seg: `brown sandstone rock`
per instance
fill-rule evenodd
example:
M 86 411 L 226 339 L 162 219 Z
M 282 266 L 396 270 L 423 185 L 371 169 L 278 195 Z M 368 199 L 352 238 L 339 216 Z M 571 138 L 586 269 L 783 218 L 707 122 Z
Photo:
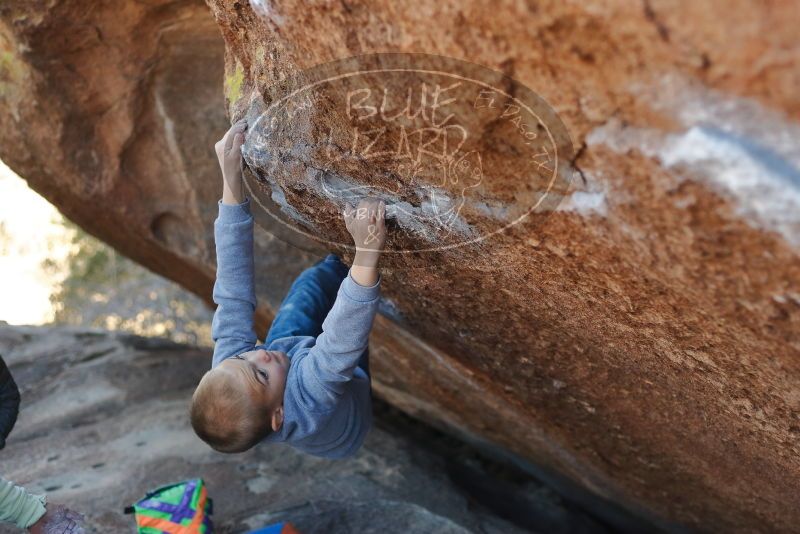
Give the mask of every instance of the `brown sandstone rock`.
M 213 280 L 213 250 L 210 231 L 219 185 L 210 146 L 226 123 L 219 87 L 225 84 L 230 116 L 257 115 L 259 98 L 268 104 L 276 84 L 315 64 L 371 52 L 422 52 L 467 59 L 514 77 L 549 102 L 563 120 L 576 148 L 576 175 L 555 212 L 538 214 L 479 244 L 436 252 L 385 256 L 384 291 L 390 302 L 373 335 L 376 392 L 409 412 L 500 445 L 595 493 L 652 516 L 709 531 L 793 530 L 800 519 L 800 266 L 800 197 L 798 13 L 793 3 L 719 2 L 570 3 L 392 2 L 267 2 L 261 19 L 244 0 L 208 1 L 227 47 L 224 82 L 218 29 L 199 2 L 104 2 L 88 10 L 76 1 L 61 0 L 44 7 L 15 0 L 0 7 L 0 156 L 75 221 L 146 265 L 207 297 Z M 304 172 L 320 163 L 319 142 L 303 153 L 287 153 L 287 171 L 271 182 L 263 167 L 249 178 L 255 193 L 268 197 L 279 184 L 294 228 L 314 228 L 318 238 L 342 239 L 342 227 L 324 221 L 339 207 L 311 187 L 317 178 Z M 270 236 L 292 233 L 260 210 L 258 248 L 262 325 L 295 272 L 313 256 Z M 344 119 L 315 108 L 287 127 L 299 136 L 315 132 L 323 118 L 336 128 Z M 419 248 L 432 241 L 398 224 L 394 243 Z M 333 169 L 356 184 L 373 185 L 367 167 Z M 499 196 L 517 191 L 509 180 L 493 191 Z M 469 222 L 489 220 L 474 211 Z M 264 146 L 276 151 L 279 137 Z

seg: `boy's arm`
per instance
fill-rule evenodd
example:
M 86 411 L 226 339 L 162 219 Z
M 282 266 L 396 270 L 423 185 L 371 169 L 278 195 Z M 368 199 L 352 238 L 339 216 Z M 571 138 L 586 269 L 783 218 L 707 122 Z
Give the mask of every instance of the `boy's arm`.
M 356 254 L 348 276 L 342 281 L 334 304 L 323 323 L 322 332 L 306 358 L 302 376 L 305 394 L 318 404 L 326 404 L 335 400 L 341 394 L 346 383 L 350 380 L 362 354 L 367 349 L 369 335 L 378 306 L 380 291 L 380 278 L 377 265 L 386 237 L 386 231 L 384 222 L 385 204 L 374 200 L 363 200 L 355 210 L 348 205 L 345 214 L 346 225 L 356 244 Z
M 256 302 L 253 274 L 253 219 L 250 213 L 250 204 L 243 194 L 241 171 L 241 151 L 246 123 L 241 121 L 235 124 L 215 146 L 223 176 L 223 197 L 219 204 L 219 214 L 214 224 L 217 264 L 217 274 L 212 297 L 217 306 L 212 322 L 212 338 L 215 343 L 212 365 L 214 367 L 227 358 L 252 349 L 257 341 L 253 320 Z
M 322 325 L 323 332 L 319 335 L 304 362 L 302 381 L 306 395 L 310 397 L 318 404 L 326 404 L 334 400 L 341 394 L 346 383 L 350 380 L 362 354 L 367 349 L 369 335 L 378 306 L 380 290 L 380 279 L 371 287 L 364 287 L 355 282 L 352 269 L 341 285 L 334 304 Z

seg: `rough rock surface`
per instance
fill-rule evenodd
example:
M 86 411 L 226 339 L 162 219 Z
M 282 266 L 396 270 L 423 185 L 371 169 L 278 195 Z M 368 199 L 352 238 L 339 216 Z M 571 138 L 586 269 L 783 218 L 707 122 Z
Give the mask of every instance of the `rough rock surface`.
M 133 517 L 121 514 L 123 509 L 157 486 L 199 476 L 207 482 L 214 505 L 215 532 L 243 532 L 282 520 L 290 520 L 305 533 L 356 532 L 441 532 L 454 533 L 481 532 L 501 534 L 525 532 L 477 503 L 469 487 L 447 473 L 461 462 L 438 454 L 413 433 L 428 431 L 418 425 L 408 426 L 387 411 L 377 417 L 377 427 L 358 456 L 342 462 L 327 461 L 300 454 L 287 447 L 258 447 L 242 455 L 226 455 L 214 452 L 193 435 L 186 414 L 194 386 L 206 369 L 203 351 L 164 340 L 61 327 L 13 327 L 0 324 L 0 350 L 21 389 L 23 400 L 18 422 L 0 456 L 3 476 L 25 486 L 30 492 L 47 493 L 50 502 L 68 503 L 86 514 L 91 533 L 134 532 Z M 550 532 L 606 532 L 605 528 L 588 517 L 565 506 L 552 492 L 530 480 L 514 485 L 517 521 Z M 495 491 L 510 483 L 477 467 L 478 479 Z M 0 524 L 0 533 L 16 531 Z
M 209 146 L 225 124 L 220 86 L 226 85 L 229 115 L 239 117 L 276 82 L 309 66 L 345 56 L 380 51 L 433 53 L 467 59 L 513 76 L 547 100 L 563 119 L 575 145 L 577 177 L 555 213 L 523 223 L 475 247 L 430 254 L 387 257 L 384 288 L 389 301 L 374 333 L 376 389 L 382 397 L 411 413 L 499 445 L 540 466 L 561 483 L 573 483 L 640 513 L 710 531 L 793 530 L 800 520 L 800 270 L 798 259 L 800 198 L 798 12 L 793 2 L 503 2 L 491 5 L 470 0 L 434 2 L 258 2 L 266 14 L 259 18 L 244 0 L 209 1 L 227 47 L 224 81 L 220 34 L 200 2 L 102 2 L 88 10 L 75 0 L 50 0 L 46 6 L 14 0 L 0 5 L 0 156 L 76 222 L 153 269 L 208 297 L 214 272 L 210 227 L 219 186 Z M 272 237 L 264 217 L 257 237 L 262 325 L 293 274 L 313 257 Z M 312 194 L 304 203 L 287 198 L 297 214 L 311 221 L 333 206 Z M 319 235 L 334 239 L 343 229 L 328 224 Z M 284 185 L 303 184 L 303 176 L 294 175 Z

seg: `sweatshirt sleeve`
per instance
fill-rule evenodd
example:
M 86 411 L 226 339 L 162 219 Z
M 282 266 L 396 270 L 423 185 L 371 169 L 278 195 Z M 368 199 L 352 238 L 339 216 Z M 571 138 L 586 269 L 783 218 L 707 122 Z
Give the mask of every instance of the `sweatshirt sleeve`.
M 343 391 L 345 384 L 350 380 L 362 354 L 367 347 L 369 335 L 378 307 L 380 291 L 380 278 L 375 285 L 368 287 L 362 286 L 355 282 L 349 272 L 347 277 L 341 283 L 335 302 L 322 325 L 322 332 L 304 360 L 301 372 L 301 378 L 304 396 L 321 407 L 336 401 Z
M 0 478 L 0 522 L 9 522 L 14 523 L 17 527 L 25 529 L 37 522 L 45 514 L 46 497 L 43 495 L 38 496 L 27 493 L 23 487 L 16 486 L 10 481 Z
M 256 306 L 254 280 L 253 235 L 254 222 L 250 210 L 250 199 L 238 205 L 230 205 L 219 202 L 219 214 L 214 224 L 217 264 L 217 274 L 212 296 L 217 307 L 212 320 L 212 338 L 215 344 L 212 362 L 212 368 L 225 359 L 253 349 L 257 341 L 253 319 Z

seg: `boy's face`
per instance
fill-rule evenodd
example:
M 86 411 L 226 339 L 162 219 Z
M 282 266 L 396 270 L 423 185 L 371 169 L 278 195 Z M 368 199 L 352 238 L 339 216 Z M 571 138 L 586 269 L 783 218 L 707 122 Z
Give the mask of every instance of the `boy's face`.
M 289 357 L 284 353 L 277 351 L 267 351 L 263 349 L 258 349 L 229 358 L 219 364 L 217 369 L 231 374 L 248 393 L 252 399 L 261 405 L 270 414 L 283 405 L 283 398 L 290 361 Z

